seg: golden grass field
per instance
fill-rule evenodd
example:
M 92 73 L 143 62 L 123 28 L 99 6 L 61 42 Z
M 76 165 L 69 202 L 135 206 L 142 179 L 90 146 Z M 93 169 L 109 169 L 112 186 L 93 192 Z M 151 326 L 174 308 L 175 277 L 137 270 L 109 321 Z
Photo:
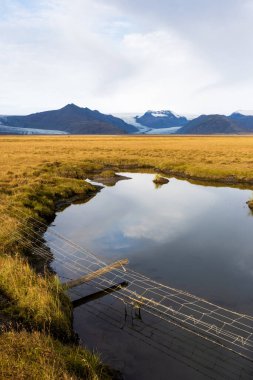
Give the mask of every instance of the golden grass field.
M 56 202 L 77 195 L 86 195 L 96 191 L 94 187 L 82 180 L 95 173 L 102 173 L 106 176 L 119 170 L 146 170 L 191 178 L 228 183 L 234 186 L 246 186 L 253 189 L 253 136 L 142 136 L 49 136 L 45 137 L 31 136 L 1 136 L 0 141 L 0 308 L 0 318 L 16 323 L 20 323 L 25 328 L 32 329 L 33 333 L 4 332 L 0 337 L 0 378 L 6 378 L 10 369 L 14 364 L 18 368 L 16 352 L 14 347 L 17 342 L 19 356 L 25 364 L 22 368 L 24 374 L 29 371 L 35 375 L 28 378 L 36 379 L 37 373 L 41 373 L 41 379 L 57 379 L 54 370 L 50 376 L 45 368 L 45 361 L 31 361 L 27 359 L 34 350 L 34 344 L 38 346 L 50 345 L 50 350 L 56 352 L 56 364 L 62 367 L 65 372 L 69 367 L 73 368 L 73 378 L 85 378 L 79 373 L 85 373 L 91 362 L 98 363 L 96 369 L 89 372 L 91 380 L 108 378 L 107 372 L 103 370 L 96 356 L 91 355 L 87 362 L 87 351 L 78 352 L 78 366 L 70 353 L 71 349 L 68 342 L 64 341 L 63 336 L 71 337 L 71 304 L 57 278 L 49 273 L 42 273 L 30 259 L 29 254 L 32 250 L 32 241 L 24 246 L 21 239 L 12 238 L 16 232 L 22 236 L 31 217 L 48 223 L 53 218 L 56 208 Z M 57 339 L 53 344 L 48 335 Z M 58 350 L 61 344 L 61 355 L 57 354 Z M 11 354 L 3 356 L 6 350 Z M 17 210 L 23 214 L 21 219 Z M 63 378 L 71 378 L 71 374 Z
M 0 159 L 1 169 L 0 178 L 2 186 L 7 185 L 18 178 L 24 180 L 36 169 L 50 163 L 55 163 L 72 165 L 83 164 L 87 169 L 91 166 L 111 165 L 115 166 L 126 165 L 151 166 L 166 170 L 175 170 L 189 175 L 201 177 L 218 178 L 232 175 L 244 180 L 253 179 L 253 136 L 153 136 L 70 136 L 34 137 L 0 137 L 0 144 L 1 154 Z

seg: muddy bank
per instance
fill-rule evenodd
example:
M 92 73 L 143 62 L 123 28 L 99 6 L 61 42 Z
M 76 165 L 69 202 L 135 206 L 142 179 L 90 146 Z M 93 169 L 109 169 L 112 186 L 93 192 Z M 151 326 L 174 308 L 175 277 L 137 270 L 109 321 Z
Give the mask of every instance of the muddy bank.
M 240 179 L 233 175 L 228 176 L 224 177 L 218 177 L 198 176 L 171 169 L 161 169 L 154 166 L 150 166 L 122 165 L 121 168 L 117 167 L 117 171 L 121 171 L 142 172 L 147 173 L 154 172 L 166 176 L 174 177 L 178 179 L 185 179 L 189 181 L 189 182 L 193 181 L 197 184 L 207 185 L 218 186 L 226 185 L 230 187 L 234 187 L 246 189 L 247 188 L 253 189 L 253 179 L 243 178 Z
M 146 166 L 130 165 L 121 165 L 120 167 L 110 166 L 107 165 L 102 172 L 96 172 L 90 173 L 90 177 L 93 181 L 101 183 L 107 186 L 113 186 L 120 180 L 130 179 L 129 178 L 121 175 L 116 174 L 116 172 L 125 172 L 129 171 L 139 173 L 137 172 L 148 173 L 157 173 L 159 178 L 164 178 L 164 183 L 156 183 L 160 185 L 167 183 L 168 179 L 163 177 L 174 177 L 177 179 L 184 179 L 193 184 L 208 186 L 222 187 L 227 186 L 232 188 L 236 188 L 244 190 L 253 190 L 253 179 L 240 179 L 233 175 L 225 177 L 216 177 L 194 176 L 180 171 L 170 170 L 168 169 L 162 170 L 158 168 L 147 165 Z M 247 205 L 253 213 L 253 200 L 248 200 Z M 106 172 L 107 173 L 111 172 L 111 175 L 102 175 Z
M 248 206 L 251 210 L 253 213 L 253 200 L 249 200 L 247 203 Z

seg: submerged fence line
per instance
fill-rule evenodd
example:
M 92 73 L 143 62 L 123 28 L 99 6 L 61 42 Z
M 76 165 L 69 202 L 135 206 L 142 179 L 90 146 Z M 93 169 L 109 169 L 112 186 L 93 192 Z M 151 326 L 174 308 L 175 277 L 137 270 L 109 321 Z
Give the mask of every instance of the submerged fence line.
M 244 379 L 251 380 L 253 376 L 253 363 L 241 356 L 239 362 L 237 354 L 226 350 L 227 358 L 220 354 L 217 345 L 210 345 L 210 342 L 200 339 L 193 341 L 193 335 L 187 332 L 182 335 L 181 329 L 173 327 L 166 323 L 159 328 L 156 322 L 155 326 L 131 315 L 130 317 L 135 321 L 128 326 L 126 322 L 126 313 L 122 324 L 122 312 L 112 305 L 99 300 L 96 304 L 92 303 L 87 304 L 84 311 L 89 313 L 99 318 L 105 322 L 125 332 L 129 335 L 143 342 L 154 349 L 180 362 L 212 379 L 219 380 L 223 380 L 227 378 L 230 380 Z M 72 288 L 71 293 L 78 296 L 83 295 Z M 102 311 L 99 305 L 103 306 Z M 164 337 L 167 340 L 164 342 Z
M 113 285 L 119 281 L 128 281 L 128 286 L 111 295 L 134 308 L 140 308 L 155 317 L 180 327 L 216 344 L 247 358 L 253 360 L 253 317 L 238 313 L 214 304 L 184 291 L 173 288 L 155 281 L 137 272 L 128 269 L 115 269 L 111 272 L 91 281 L 94 287 L 100 290 Z M 55 231 L 49 226 L 18 209 L 13 207 L 16 216 L 23 230 L 13 232 L 12 241 L 18 240 L 29 247 L 32 245 L 35 253 L 48 261 L 52 260 L 51 252 L 55 254 L 55 261 L 74 274 L 73 278 L 91 272 L 108 264 L 101 258 L 85 248 L 73 242 Z M 56 240 L 50 242 L 50 251 L 44 244 L 41 234 L 45 232 Z

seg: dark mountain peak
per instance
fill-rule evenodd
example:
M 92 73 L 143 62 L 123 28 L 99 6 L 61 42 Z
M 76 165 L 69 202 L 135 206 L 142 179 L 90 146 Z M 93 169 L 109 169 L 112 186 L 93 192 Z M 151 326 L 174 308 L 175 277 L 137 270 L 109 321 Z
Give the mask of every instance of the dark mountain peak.
M 237 112 L 232 113 L 228 118 L 238 125 L 245 133 L 252 133 L 253 131 L 253 115 L 249 114 L 250 113 L 246 114 L 239 111 L 235 111 Z
M 202 115 L 192 120 L 185 125 L 178 133 L 181 134 L 238 134 L 243 133 L 243 129 L 237 124 L 235 120 L 224 115 L 214 114 L 209 115 Z
M 234 119 L 244 117 L 246 116 L 239 112 L 234 112 L 228 117 Z
M 73 110 L 82 109 L 82 108 L 73 103 L 70 103 L 66 105 L 59 110 Z
M 82 108 L 73 103 L 70 103 L 65 106 L 61 108 L 63 109 L 66 108 L 71 109 L 80 108 Z
M 72 103 L 67 105 L 60 109 L 41 112 L 24 116 L 13 116 L 7 117 L 6 122 L 7 126 L 38 129 L 49 130 L 58 130 L 72 134 L 118 134 L 133 133 L 138 131 L 135 127 L 126 123 L 122 120 L 111 115 L 102 114 L 98 111 L 93 111 L 88 108 L 82 108 Z

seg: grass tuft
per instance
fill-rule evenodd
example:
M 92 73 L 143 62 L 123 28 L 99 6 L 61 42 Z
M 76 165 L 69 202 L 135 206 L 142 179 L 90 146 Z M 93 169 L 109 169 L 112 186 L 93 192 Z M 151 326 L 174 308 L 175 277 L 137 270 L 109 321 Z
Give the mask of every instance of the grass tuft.
M 39 332 L 28 333 L 27 331 L 16 332 L 11 331 L 0 334 L 0 379 L 41 380 L 76 380 L 80 379 L 93 380 L 110 380 L 111 376 L 107 367 L 103 366 L 98 356 L 88 351 L 77 346 L 64 345 L 56 340 Z
M 72 308 L 71 303 L 65 294 L 57 276 L 50 274 L 43 276 L 37 274 L 30 266 L 26 260 L 17 256 L 9 256 L 5 255 L 0 258 L 0 292 L 10 301 L 3 307 L 2 305 L 2 312 L 9 315 L 12 321 L 22 322 L 27 326 L 49 332 L 60 337 L 65 340 L 69 340 L 72 335 L 72 328 L 71 324 L 72 316 Z

